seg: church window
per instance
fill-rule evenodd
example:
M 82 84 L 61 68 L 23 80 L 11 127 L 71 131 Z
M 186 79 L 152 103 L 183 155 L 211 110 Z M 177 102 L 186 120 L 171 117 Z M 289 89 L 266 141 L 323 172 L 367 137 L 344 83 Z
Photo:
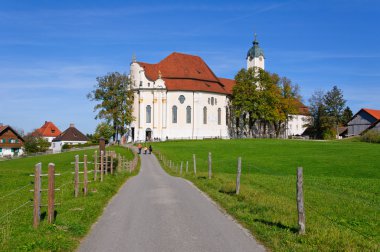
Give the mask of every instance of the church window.
M 211 100 L 211 105 L 214 105 L 214 97 L 212 97 Z
M 206 124 L 207 124 L 207 107 L 204 107 L 203 110 L 203 123 Z
M 217 99 L 215 97 L 215 105 L 217 105 Z
M 210 104 L 210 98 L 208 98 L 208 104 Z
M 186 111 L 186 123 L 191 123 L 191 107 L 189 106 L 187 106 Z
M 148 81 L 148 87 L 150 87 L 150 83 Z
M 221 125 L 221 108 L 218 108 L 218 125 Z
M 146 123 L 151 123 L 151 107 L 152 106 L 148 105 L 146 107 Z
M 182 105 L 184 103 L 185 99 L 184 95 L 180 95 L 178 99 Z
M 177 123 L 177 106 L 173 106 L 172 109 L 172 123 Z

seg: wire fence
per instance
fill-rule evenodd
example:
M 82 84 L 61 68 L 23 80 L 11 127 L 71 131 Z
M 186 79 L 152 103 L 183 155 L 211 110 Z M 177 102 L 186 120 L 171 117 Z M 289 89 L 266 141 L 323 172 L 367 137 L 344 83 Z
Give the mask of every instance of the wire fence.
M 268 193 L 276 195 L 279 198 L 285 198 L 290 202 L 296 202 L 295 186 L 291 187 L 290 194 L 279 187 L 269 186 L 270 184 L 257 178 L 254 174 L 263 175 L 267 178 L 273 179 L 278 184 L 284 184 L 284 186 L 295 185 L 296 177 L 285 171 L 282 172 L 272 168 L 268 169 L 253 164 L 253 162 L 244 162 L 242 174 L 249 175 L 246 179 L 248 184 L 261 188 Z M 370 203 L 368 199 L 349 196 L 343 188 L 338 188 L 334 191 L 329 190 L 329 188 L 319 188 L 318 185 L 319 180 L 315 178 L 311 178 L 305 177 L 304 181 L 310 181 L 305 185 L 308 190 L 309 188 L 314 195 L 316 191 L 326 196 L 326 194 L 331 195 L 338 205 L 342 200 L 356 204 L 361 204 L 361 207 L 366 207 L 372 211 L 380 210 L 379 206 Z M 379 245 L 375 234 L 371 234 L 342 221 L 327 214 L 322 210 L 317 207 L 319 203 L 305 202 L 306 210 L 311 212 L 310 214 L 320 216 L 318 217 L 324 219 L 335 226 L 342 227 L 355 233 L 374 244 Z M 186 175 L 185 169 L 183 165 L 185 164 L 188 170 L 187 175 L 192 174 L 194 175 L 194 163 L 193 158 L 189 156 L 188 160 L 180 161 L 176 158 L 176 162 L 172 160 L 159 152 L 156 152 L 158 158 L 163 166 L 175 173 L 181 173 L 179 168 L 182 162 L 183 169 L 181 175 Z M 237 166 L 238 161 L 228 158 L 213 158 L 211 162 L 212 174 L 218 176 L 218 174 L 236 174 Z M 209 163 L 204 154 L 201 158 L 196 157 L 196 177 L 201 177 L 208 172 Z M 220 182 L 229 183 L 235 183 L 235 177 L 229 177 L 230 181 L 222 180 L 218 177 Z M 311 183 L 315 180 L 315 184 Z
M 24 226 L 32 225 L 33 207 L 34 182 L 30 182 L 11 190 L 0 196 L 0 247 L 8 241 L 20 224 Z M 55 171 L 56 178 L 54 191 L 56 191 L 55 196 L 55 204 L 57 208 L 62 207 L 65 202 L 69 200 L 71 205 L 74 197 L 75 158 L 73 157 L 72 162 L 61 165 Z M 99 152 L 94 152 L 93 156 L 90 155 L 87 164 L 89 188 L 97 188 L 101 182 L 98 177 L 97 181 L 92 175 L 95 169 L 94 156 L 98 157 L 97 165 L 100 165 L 100 161 L 101 157 Z M 47 200 L 48 194 L 48 179 L 47 174 L 41 174 L 41 183 L 40 192 L 41 196 L 40 207 L 45 208 L 48 206 L 49 200 Z M 124 163 L 137 166 L 137 162 L 127 162 L 128 153 L 118 152 L 122 154 L 117 156 L 115 152 L 108 152 L 103 156 L 107 160 L 114 160 L 116 164 L 121 162 L 121 157 L 123 156 Z M 83 172 L 84 162 L 78 159 L 78 164 L 80 168 L 79 173 L 81 177 L 80 186 L 84 188 L 83 181 Z M 30 175 L 32 176 L 34 169 L 30 166 Z M 127 172 L 127 167 L 120 171 Z M 90 148 L 82 148 L 82 150 L 87 150 Z M 116 175 L 116 167 L 114 166 L 114 171 Z M 43 169 L 46 171 L 46 164 Z M 100 173 L 100 166 L 97 172 Z M 110 169 L 109 164 L 107 169 Z M 35 177 L 30 177 L 31 180 Z M 62 216 L 62 211 L 59 215 Z M 108 174 L 104 179 L 108 176 L 111 174 Z M 109 163 L 110 161 L 104 161 Z M 29 208 L 28 210 L 23 208 Z

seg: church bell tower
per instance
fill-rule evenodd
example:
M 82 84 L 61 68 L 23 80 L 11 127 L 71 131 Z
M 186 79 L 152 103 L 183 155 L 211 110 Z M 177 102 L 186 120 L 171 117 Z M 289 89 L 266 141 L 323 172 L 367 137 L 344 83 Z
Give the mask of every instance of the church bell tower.
M 259 43 L 257 40 L 257 36 L 255 33 L 254 38 L 253 45 L 249 50 L 247 54 L 247 59 L 246 57 L 247 63 L 247 69 L 254 67 L 258 67 L 264 70 L 265 68 L 265 58 L 263 50 L 259 47 Z

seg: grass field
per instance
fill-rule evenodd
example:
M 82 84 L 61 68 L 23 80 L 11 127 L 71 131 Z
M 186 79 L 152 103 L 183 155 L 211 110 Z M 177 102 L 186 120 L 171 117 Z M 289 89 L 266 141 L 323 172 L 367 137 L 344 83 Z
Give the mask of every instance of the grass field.
M 171 169 L 164 167 L 169 173 L 179 176 L 179 165 L 182 160 L 184 174 L 187 160 L 189 163 L 189 173 L 183 176 L 209 195 L 255 235 L 265 246 L 274 251 L 379 251 L 380 237 L 380 145 L 349 141 L 332 141 L 328 142 L 287 140 L 271 140 L 217 140 L 164 142 L 154 144 L 153 149 L 175 163 Z M 296 168 L 300 166 L 304 167 L 304 187 L 306 214 L 306 235 L 298 235 L 296 196 Z M 237 157 L 242 157 L 242 171 L 240 195 L 235 195 Z M 212 164 L 213 176 L 210 181 L 207 177 L 207 166 L 208 152 L 212 152 Z M 192 154 L 196 154 L 197 168 L 197 177 L 193 172 Z
M 0 162 L 0 251 L 73 251 L 79 243 L 81 238 L 88 232 L 91 226 L 101 214 L 105 206 L 110 199 L 118 190 L 128 177 L 135 175 L 137 171 L 132 173 L 124 172 L 114 175 L 105 176 L 104 182 L 95 182 L 89 183 L 89 194 L 84 198 L 82 194 L 77 198 L 73 197 L 73 177 L 71 173 L 74 169 L 73 161 L 75 155 L 79 154 L 82 162 L 84 153 L 88 155 L 89 162 L 93 162 L 94 150 L 81 151 L 27 158 Z M 56 207 L 57 214 L 54 225 L 48 225 L 46 219 L 42 220 L 39 228 L 35 230 L 32 226 L 33 220 L 33 209 L 31 200 L 34 194 L 28 190 L 34 189 L 31 183 L 33 177 L 28 176 L 34 173 L 34 165 L 42 161 L 42 173 L 47 173 L 47 165 L 51 162 L 56 164 L 56 173 L 62 173 L 56 179 L 56 188 L 62 189 L 56 192 L 56 203 L 62 204 Z M 134 158 L 129 149 L 119 147 L 113 147 L 109 150 L 114 150 L 129 159 Z M 42 204 L 47 204 L 47 192 L 42 192 Z M 47 177 L 42 177 L 42 189 L 47 188 Z M 46 207 L 41 207 L 42 217 L 47 211 Z M 88 169 L 92 170 L 94 164 L 90 164 Z M 93 172 L 88 176 L 93 179 Z M 79 179 L 83 182 L 83 176 Z

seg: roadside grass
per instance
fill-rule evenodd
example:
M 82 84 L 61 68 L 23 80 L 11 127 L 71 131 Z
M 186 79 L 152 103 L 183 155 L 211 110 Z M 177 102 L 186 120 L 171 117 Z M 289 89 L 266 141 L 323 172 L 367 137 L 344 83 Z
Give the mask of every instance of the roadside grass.
M 19 159 L 0 162 L 0 219 L 0 251 L 73 251 L 78 246 L 80 239 L 84 237 L 102 213 L 105 206 L 111 198 L 128 178 L 137 174 L 138 169 L 131 173 L 125 171 L 111 175 L 106 175 L 103 182 L 89 182 L 88 196 L 84 197 L 81 191 L 79 198 L 74 198 L 73 178 L 74 164 L 74 155 L 80 155 L 80 161 L 83 161 L 83 155 L 88 155 L 88 162 L 93 162 L 94 150 L 87 150 Z M 62 175 L 56 177 L 56 188 L 62 189 L 56 192 L 56 203 L 61 204 L 56 207 L 56 218 L 53 225 L 47 224 L 46 215 L 47 207 L 41 207 L 41 213 L 42 219 L 40 225 L 37 229 L 33 229 L 33 209 L 32 204 L 33 192 L 28 191 L 33 189 L 32 179 L 29 175 L 34 173 L 34 165 L 42 161 L 42 173 L 47 173 L 48 162 L 55 163 L 56 172 Z M 107 148 L 121 154 L 129 160 L 133 160 L 133 155 L 129 149 L 118 146 Z M 42 204 L 47 204 L 47 192 L 42 192 Z M 47 188 L 47 177 L 42 177 L 42 189 Z M 24 203 L 26 204 L 8 216 L 2 217 Z M 89 180 L 93 180 L 93 173 L 89 173 Z M 93 164 L 89 164 L 88 169 L 93 171 Z M 81 171 L 84 165 L 79 165 Z M 79 181 L 84 181 L 81 175 Z
M 366 143 L 351 141 L 310 141 L 288 140 L 258 140 L 223 140 L 179 141 L 155 143 L 153 147 L 156 153 L 159 152 L 174 163 L 171 169 L 160 162 L 168 173 L 179 177 L 180 162 L 183 162 L 183 177 L 191 181 L 199 188 L 206 193 L 250 231 L 268 248 L 274 251 L 380 251 L 380 164 L 379 160 L 380 146 Z M 296 168 L 300 166 L 304 167 L 304 191 L 306 214 L 306 235 L 298 235 L 296 196 Z M 242 157 L 242 170 L 240 194 L 235 196 L 237 157 Z M 212 152 L 212 179 L 208 180 L 208 152 Z M 192 155 L 196 153 L 197 175 L 194 177 Z M 185 172 L 187 160 L 189 172 Z

